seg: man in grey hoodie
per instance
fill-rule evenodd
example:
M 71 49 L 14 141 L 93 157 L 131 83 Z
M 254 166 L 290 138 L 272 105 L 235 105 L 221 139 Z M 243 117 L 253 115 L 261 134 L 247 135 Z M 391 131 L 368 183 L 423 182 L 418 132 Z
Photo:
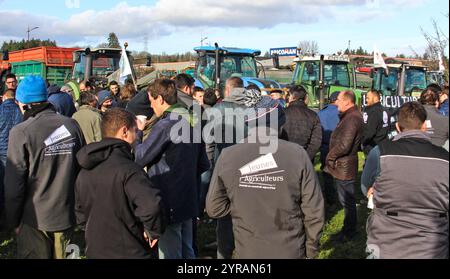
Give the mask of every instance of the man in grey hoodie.
M 216 163 L 223 149 L 237 143 L 245 137 L 244 119 L 246 107 L 245 104 L 245 90 L 243 82 L 239 77 L 232 77 L 226 81 L 223 101 L 215 105 L 211 110 L 209 115 L 210 117 L 208 125 L 212 125 L 213 129 L 212 142 L 215 146 L 214 162 Z M 225 215 L 217 220 L 216 237 L 217 235 L 217 255 L 218 259 L 231 259 L 234 249 L 234 241 L 232 223 L 230 215 Z
M 257 113 L 247 113 L 248 118 L 249 130 L 248 136 L 238 144 L 224 149 L 216 165 L 207 198 L 206 208 L 209 215 L 213 218 L 219 218 L 231 214 L 236 248 L 233 257 L 241 259 L 265 259 L 269 258 L 290 259 L 314 258 L 318 255 L 320 238 L 324 222 L 324 203 L 320 186 L 314 168 L 306 151 L 299 145 L 278 139 L 279 127 L 283 125 L 285 120 L 284 114 L 277 101 L 272 100 L 268 97 L 262 97 L 256 105 Z

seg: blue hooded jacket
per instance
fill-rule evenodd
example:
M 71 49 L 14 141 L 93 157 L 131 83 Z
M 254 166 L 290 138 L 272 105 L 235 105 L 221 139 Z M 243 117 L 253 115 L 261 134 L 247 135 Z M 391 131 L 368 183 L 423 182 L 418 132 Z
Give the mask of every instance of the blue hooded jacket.
M 71 118 L 76 111 L 76 110 L 72 97 L 68 94 L 64 92 L 61 92 L 59 87 L 55 86 L 50 86 L 48 89 L 48 95 L 49 93 L 48 101 L 55 107 L 56 111 L 60 114 L 68 117 Z
M 327 153 L 328 149 L 330 143 L 331 135 L 336 128 L 340 120 L 339 116 L 339 112 L 337 106 L 332 104 L 331 104 L 322 109 L 318 114 L 322 127 L 322 140 L 321 151 Z

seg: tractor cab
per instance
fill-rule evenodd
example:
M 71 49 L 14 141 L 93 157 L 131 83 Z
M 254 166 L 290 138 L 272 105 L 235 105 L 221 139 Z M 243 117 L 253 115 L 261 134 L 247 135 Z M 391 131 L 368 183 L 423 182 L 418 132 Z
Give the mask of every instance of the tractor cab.
M 105 87 L 108 82 L 108 77 L 115 73 L 120 69 L 121 49 L 119 48 L 104 48 L 92 49 L 86 48 L 88 49 L 75 51 L 73 54 L 73 58 L 74 66 L 72 76 L 72 80 L 78 82 L 89 80 L 95 82 L 96 86 Z M 129 58 L 132 69 L 133 69 L 133 58 L 127 50 L 127 54 Z
M 354 69 L 347 56 L 340 56 L 336 55 L 330 56 L 321 55 L 321 56 L 296 57 L 294 61 L 296 65 L 293 76 L 292 84 L 302 86 L 307 90 L 309 98 L 309 106 L 315 108 L 322 108 L 329 96 L 335 91 L 354 90 L 358 100 L 361 96 L 360 92 L 356 90 L 356 77 Z
M 194 48 L 198 55 L 198 59 L 196 63 L 194 75 L 196 82 L 196 86 L 204 88 L 213 88 L 222 91 L 224 87 L 225 81 L 231 77 L 238 77 L 242 78 L 244 82 L 244 87 L 254 83 L 263 91 L 267 89 L 282 88 L 277 82 L 265 79 L 265 74 L 264 78 L 260 78 L 257 63 L 256 57 L 260 55 L 262 51 L 256 50 L 221 47 L 219 48 L 216 44 L 216 47 L 207 46 Z
M 427 67 L 407 64 L 387 64 L 388 70 L 381 68 L 374 68 L 372 73 L 373 79 L 373 88 L 379 90 L 383 96 L 402 96 L 419 98 L 422 91 L 426 89 L 427 85 Z
M 428 71 L 427 74 L 427 80 L 428 84 L 436 84 L 442 87 L 445 86 L 445 73 L 441 71 Z

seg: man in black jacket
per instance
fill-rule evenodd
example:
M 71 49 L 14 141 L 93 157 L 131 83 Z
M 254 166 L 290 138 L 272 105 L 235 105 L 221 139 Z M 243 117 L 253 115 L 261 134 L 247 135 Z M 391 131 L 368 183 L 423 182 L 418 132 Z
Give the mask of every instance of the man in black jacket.
M 308 103 L 308 95 L 305 89 L 300 86 L 296 86 L 290 89 L 289 106 L 285 111 L 286 117 L 286 123 L 282 129 L 282 134 L 281 138 L 288 141 L 299 144 L 301 146 L 306 150 L 311 160 L 313 160 L 321 145 L 322 139 L 322 129 L 319 117 L 316 113 L 308 108 L 306 104 Z
M 70 241 L 72 230 L 75 224 L 74 203 L 74 186 L 79 168 L 75 156 L 84 144 L 83 135 L 76 121 L 56 113 L 55 108 L 48 101 L 48 94 L 44 80 L 37 76 L 28 76 L 22 81 L 17 89 L 16 99 L 19 103 L 19 107 L 24 113 L 24 121 L 11 129 L 9 136 L 7 159 L 5 174 L 5 211 L 7 224 L 10 228 L 14 228 L 17 235 L 17 257 L 31 259 L 60 259 L 65 258 L 66 247 Z
M 367 94 L 367 103 L 368 105 L 365 109 L 363 113 L 364 125 L 363 124 L 362 144 L 363 150 L 366 156 L 367 156 L 372 149 L 380 143 L 388 138 L 389 124 L 389 116 L 387 112 L 383 107 L 380 101 L 381 97 L 380 93 L 376 90 L 372 89 Z
M 76 212 L 78 224 L 86 224 L 86 232 L 85 236 L 87 245 L 86 253 L 88 258 L 125 259 L 144 259 L 151 258 L 150 250 L 154 245 L 164 230 L 160 191 L 154 187 L 142 168 L 133 161 L 133 156 L 131 152 L 131 144 L 135 141 L 137 130 L 136 117 L 129 112 L 119 108 L 114 108 L 105 113 L 101 127 L 103 139 L 101 142 L 88 145 L 77 154 L 77 158 L 82 168 L 76 182 Z

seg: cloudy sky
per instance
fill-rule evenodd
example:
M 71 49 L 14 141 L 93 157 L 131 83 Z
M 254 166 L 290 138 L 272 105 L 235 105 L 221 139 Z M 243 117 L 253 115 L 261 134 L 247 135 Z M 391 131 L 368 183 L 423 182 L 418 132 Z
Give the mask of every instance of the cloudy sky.
M 109 32 L 116 32 L 121 42 L 128 41 L 132 50 L 147 50 L 152 53 L 171 53 L 191 51 L 194 47 L 200 45 L 201 37 L 208 37 L 204 44 L 213 44 L 217 42 L 223 46 L 257 48 L 265 52 L 271 48 L 296 46 L 300 40 L 317 40 L 321 52 L 327 54 L 346 49 L 350 40 L 352 48 L 361 46 L 368 50 L 372 50 L 374 45 L 389 55 L 401 54 L 411 54 L 410 46 L 422 55 L 427 43 L 421 34 L 420 27 L 432 31 L 431 18 L 435 18 L 447 36 L 449 3 L 445 0 L 221 0 L 131 0 L 127 1 L 113 0 L 42 0 L 38 1 L 22 0 L 0 0 L 0 44 L 5 40 L 26 38 L 27 26 L 40 28 L 32 32 L 32 37 L 56 40 L 60 46 L 94 46 L 104 41 Z

